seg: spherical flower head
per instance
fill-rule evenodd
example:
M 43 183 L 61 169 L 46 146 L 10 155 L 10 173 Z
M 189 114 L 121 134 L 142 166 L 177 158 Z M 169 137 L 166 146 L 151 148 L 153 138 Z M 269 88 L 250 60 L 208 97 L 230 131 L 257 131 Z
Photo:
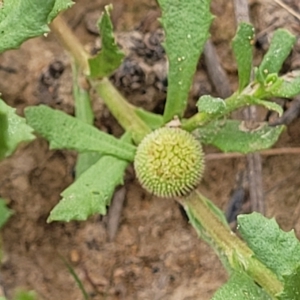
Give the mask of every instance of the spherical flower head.
M 204 167 L 204 157 L 201 145 L 191 134 L 184 130 L 177 128 L 164 127 L 156 130 L 146 136 L 138 146 L 134 162 L 134 165 L 137 177 L 144 188 L 155 195 L 161 197 L 175 197 L 186 196 L 197 186 L 201 179 Z

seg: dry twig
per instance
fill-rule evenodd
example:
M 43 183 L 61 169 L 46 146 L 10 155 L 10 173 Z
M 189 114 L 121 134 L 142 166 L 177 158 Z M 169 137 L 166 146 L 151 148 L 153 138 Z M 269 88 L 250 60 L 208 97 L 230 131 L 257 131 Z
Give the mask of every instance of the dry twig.
M 227 76 L 224 70 L 221 65 L 214 46 L 210 40 L 208 40 L 205 45 L 204 50 L 204 57 L 207 69 L 208 74 L 219 96 L 223 98 L 226 98 L 230 96 L 232 92 L 231 91 L 229 81 Z
M 274 0 L 274 2 L 275 2 L 280 6 L 290 13 L 292 15 L 298 19 L 299 21 L 300 19 L 300 14 L 296 12 L 291 8 L 283 2 L 280 0 Z
M 125 200 L 125 196 L 126 192 L 125 187 L 122 187 L 122 188 L 115 192 L 114 196 L 111 203 L 108 214 L 107 229 L 109 241 L 113 241 L 116 235 L 119 226 L 123 205 Z
M 264 205 L 263 193 L 262 180 L 262 173 L 261 158 L 259 153 L 247 154 L 248 168 L 249 188 L 251 207 L 253 211 L 257 211 L 263 214 L 265 210 Z M 234 5 L 235 13 L 237 24 L 241 22 L 250 22 L 248 4 L 248 0 L 234 0 Z M 252 106 L 244 109 L 243 112 L 243 117 L 248 120 L 255 120 L 256 108 Z

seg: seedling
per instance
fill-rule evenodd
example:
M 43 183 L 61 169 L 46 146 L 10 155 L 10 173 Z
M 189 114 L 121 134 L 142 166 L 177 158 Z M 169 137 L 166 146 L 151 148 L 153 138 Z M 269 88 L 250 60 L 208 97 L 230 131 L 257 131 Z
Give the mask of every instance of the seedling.
M 184 118 L 188 94 L 199 57 L 207 38 L 212 17 L 209 10 L 210 1 L 182 1 L 158 0 L 162 10 L 162 23 L 165 33 L 164 45 L 169 63 L 167 98 L 163 115 L 157 115 L 129 104 L 110 82 L 107 77 L 121 64 L 123 55 L 115 44 L 110 16 L 111 6 L 107 6 L 98 24 L 102 42 L 102 50 L 94 57 L 90 57 L 61 18 L 55 18 L 50 27 L 74 59 L 73 72 L 74 94 L 76 113 L 75 118 L 45 106 L 27 108 L 25 112 L 27 123 L 38 133 L 47 139 L 53 149 L 63 148 L 76 150 L 79 154 L 76 181 L 61 193 L 62 199 L 51 212 L 48 221 L 86 220 L 92 214 L 105 214 L 116 186 L 123 183 L 124 172 L 129 163 L 134 162 L 137 175 L 145 188 L 156 195 L 174 197 L 182 204 L 198 234 L 214 248 L 230 274 L 230 279 L 215 295 L 212 299 L 300 299 L 300 264 L 299 259 L 300 245 L 294 234 L 281 232 L 274 220 L 268 220 L 256 213 L 238 217 L 238 226 L 245 243 L 231 232 L 221 211 L 196 189 L 204 166 L 201 144 L 211 144 L 226 152 L 234 151 L 245 153 L 269 148 L 276 142 L 284 126 L 271 127 L 266 123 L 259 123 L 253 129 L 241 121 L 229 119 L 231 112 L 248 105 L 260 105 L 281 115 L 282 108 L 270 100 L 274 97 L 290 98 L 300 93 L 300 75 L 297 71 L 282 76 L 278 74 L 295 41 L 295 37 L 285 30 L 280 29 L 275 32 L 268 51 L 257 68 L 253 80 L 251 75 L 254 29 L 251 24 L 240 23 L 232 45 L 238 66 L 239 88 L 227 100 L 204 95 L 197 102 L 198 113 L 188 119 Z M 92 126 L 93 115 L 88 92 L 79 85 L 78 78 L 82 73 L 124 129 L 124 134 L 120 140 L 99 130 Z M 69 1 L 46 1 L 49 5 L 47 14 L 41 7 L 36 17 L 44 24 L 51 21 L 56 14 L 70 5 Z M 10 25 L 11 1 L 4 1 L 0 26 L 9 26 L 3 23 L 4 17 Z M 5 49 L 18 46 L 20 42 L 33 35 L 25 35 L 16 43 L 8 44 Z M 0 140 L 3 145 L 8 138 L 2 135 Z M 23 9 L 28 8 L 22 1 Z M 35 35 L 39 34 L 40 26 Z

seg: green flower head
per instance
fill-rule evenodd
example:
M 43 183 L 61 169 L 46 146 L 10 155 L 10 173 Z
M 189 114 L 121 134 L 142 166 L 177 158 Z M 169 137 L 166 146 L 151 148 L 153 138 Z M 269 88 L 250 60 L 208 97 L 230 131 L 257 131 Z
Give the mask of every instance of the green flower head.
M 188 132 L 178 128 L 171 128 L 166 127 L 155 130 L 144 138 L 138 147 L 134 162 L 135 171 L 138 178 L 143 187 L 155 195 L 161 197 L 187 196 L 197 186 L 201 179 L 204 167 L 204 156 L 202 150 L 201 144 Z

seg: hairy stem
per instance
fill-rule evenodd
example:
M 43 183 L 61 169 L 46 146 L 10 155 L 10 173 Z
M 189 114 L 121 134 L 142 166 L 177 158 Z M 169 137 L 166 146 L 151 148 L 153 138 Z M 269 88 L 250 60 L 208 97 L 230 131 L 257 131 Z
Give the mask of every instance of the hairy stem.
M 280 294 L 283 290 L 283 286 L 274 273 L 269 269 L 265 265 L 255 258 L 254 254 L 250 248 L 243 242 L 224 224 L 208 204 L 208 200 L 202 195 L 198 191 L 194 191 L 190 196 L 181 202 L 188 214 L 193 225 L 200 234 L 201 236 L 205 234 L 205 240 L 209 242 L 214 248 L 220 257 L 226 257 L 228 262 L 232 269 L 246 272 L 250 276 L 274 299 L 276 295 Z
M 214 114 L 209 114 L 204 112 L 200 112 L 196 114 L 190 118 L 182 121 L 182 128 L 190 132 L 196 129 L 197 128 L 202 126 L 217 118 L 220 118 L 229 114 L 235 110 L 250 104 L 248 98 L 243 96 L 245 96 L 245 94 L 239 94 L 235 93 L 225 100 L 226 104 L 226 108 L 223 113 L 217 116 Z

